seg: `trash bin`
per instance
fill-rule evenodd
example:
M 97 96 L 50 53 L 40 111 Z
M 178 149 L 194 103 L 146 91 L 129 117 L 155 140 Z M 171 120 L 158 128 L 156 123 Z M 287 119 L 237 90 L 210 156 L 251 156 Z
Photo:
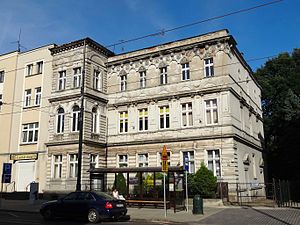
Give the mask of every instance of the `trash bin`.
M 203 214 L 203 199 L 199 196 L 201 195 L 195 195 L 193 199 L 193 214 Z
M 33 183 L 30 183 L 30 190 L 29 199 L 30 201 L 34 201 L 38 199 L 38 195 L 39 183 L 35 182 L 31 182 Z

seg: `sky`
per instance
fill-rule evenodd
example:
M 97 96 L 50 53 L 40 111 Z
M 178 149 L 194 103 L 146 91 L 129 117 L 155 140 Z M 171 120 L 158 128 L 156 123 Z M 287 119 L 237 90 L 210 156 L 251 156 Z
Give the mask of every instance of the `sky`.
M 17 41 L 21 30 L 21 45 L 25 47 L 20 49 L 23 51 L 54 43 L 58 45 L 87 37 L 91 38 L 104 46 L 118 43 L 122 40 L 126 40 L 135 38 L 218 16 L 273 1 L 274 0 L 184 0 L 61 0 L 0 0 L 0 55 L 17 49 L 17 43 L 11 43 Z M 266 59 L 251 61 L 251 59 L 263 58 L 276 55 L 282 52 L 292 52 L 294 48 L 300 48 L 300 0 L 283 0 L 281 2 L 242 13 L 188 27 L 152 37 L 109 48 L 116 53 L 121 53 L 194 36 L 222 29 L 228 29 L 238 43 L 238 49 L 243 53 L 246 60 L 254 71 L 265 63 Z

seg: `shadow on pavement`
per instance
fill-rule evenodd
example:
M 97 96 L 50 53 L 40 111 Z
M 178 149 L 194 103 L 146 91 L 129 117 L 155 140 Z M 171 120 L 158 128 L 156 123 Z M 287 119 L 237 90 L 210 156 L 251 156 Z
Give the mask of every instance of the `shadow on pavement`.
M 257 212 L 271 218 L 287 225 L 293 225 L 285 221 L 271 215 L 267 213 L 251 207 L 250 208 L 256 212 Z

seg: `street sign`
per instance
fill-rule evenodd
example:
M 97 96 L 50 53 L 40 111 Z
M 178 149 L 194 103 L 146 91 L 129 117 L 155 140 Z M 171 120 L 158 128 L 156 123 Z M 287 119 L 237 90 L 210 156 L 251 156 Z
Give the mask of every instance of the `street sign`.
M 2 183 L 11 183 L 11 175 L 9 174 L 3 174 L 2 177 Z
M 189 161 L 188 156 L 185 156 L 184 161 L 184 163 L 185 171 L 187 171 L 188 173 L 189 169 Z
M 4 183 L 10 183 L 11 181 L 11 175 L 12 167 L 12 163 L 3 163 L 2 178 L 1 182 Z

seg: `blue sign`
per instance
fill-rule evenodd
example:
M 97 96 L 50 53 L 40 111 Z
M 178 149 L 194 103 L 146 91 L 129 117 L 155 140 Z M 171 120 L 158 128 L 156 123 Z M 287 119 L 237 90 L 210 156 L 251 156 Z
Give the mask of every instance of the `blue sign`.
M 189 161 L 188 156 L 185 156 L 184 161 L 184 163 L 185 171 L 187 171 L 188 173 L 189 169 Z
M 11 175 L 12 167 L 12 163 L 4 163 L 3 166 L 3 174 L 10 175 Z
M 11 183 L 11 175 L 9 174 L 3 174 L 2 177 L 2 183 Z

